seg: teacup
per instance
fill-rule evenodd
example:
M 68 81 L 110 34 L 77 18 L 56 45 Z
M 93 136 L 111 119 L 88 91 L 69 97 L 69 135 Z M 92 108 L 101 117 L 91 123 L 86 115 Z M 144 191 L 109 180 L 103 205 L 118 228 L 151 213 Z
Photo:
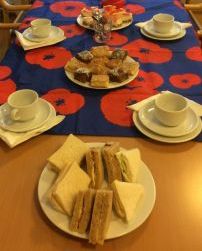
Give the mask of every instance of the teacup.
M 43 18 L 38 18 L 40 19 L 36 19 L 32 21 L 31 20 L 31 25 L 32 35 L 39 38 L 45 38 L 49 36 L 51 29 L 51 20 Z
M 153 22 L 153 26 L 156 32 L 160 33 L 165 34 L 169 33 L 172 29 L 174 25 L 174 16 L 173 16 L 169 14 L 160 13 L 155 15 L 154 15 L 152 19 Z
M 188 107 L 188 103 L 186 99 L 182 96 L 174 93 L 165 93 L 161 94 L 156 98 L 154 102 L 155 106 L 154 112 L 155 116 L 163 125 L 172 127 L 180 125 L 186 119 Z
M 29 89 L 23 89 L 15 92 L 10 95 L 9 96 L 7 102 L 7 103 L 9 107 L 9 115 L 11 119 L 11 120 L 18 121 L 26 121 L 30 120 L 34 118 L 37 112 L 38 104 L 38 100 L 39 98 L 37 92 L 34 91 Z

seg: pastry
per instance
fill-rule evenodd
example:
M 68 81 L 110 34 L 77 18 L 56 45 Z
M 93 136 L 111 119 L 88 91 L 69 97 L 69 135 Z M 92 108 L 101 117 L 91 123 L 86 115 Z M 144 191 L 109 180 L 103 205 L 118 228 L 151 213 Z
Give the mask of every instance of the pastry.
M 135 62 L 123 62 L 123 65 L 122 63 L 121 69 L 126 72 L 130 75 L 134 75 L 137 71 L 139 68 L 139 63 L 134 61 Z
M 121 59 L 122 61 L 127 57 L 128 53 L 127 51 L 119 49 L 115 49 L 112 53 L 110 57 L 112 59 Z
M 83 83 L 88 82 L 90 81 L 92 76 L 92 72 L 87 68 L 83 68 L 85 67 L 81 68 L 80 68 L 75 71 L 74 75 L 74 79 L 75 79 Z
M 92 17 L 83 17 L 82 21 L 83 25 L 89 26 L 89 27 L 93 28 L 94 24 L 94 21 Z
M 122 13 L 122 21 L 124 22 L 128 22 L 132 21 L 132 13 L 126 12 L 124 13 Z
M 91 81 L 90 84 L 92 87 L 96 87 L 107 88 L 109 85 L 109 76 L 107 75 L 92 75 Z
M 81 52 L 76 55 L 75 57 L 79 60 L 85 63 L 89 63 L 93 58 L 93 57 L 92 53 L 86 50 L 85 50 Z
M 128 79 L 128 73 L 124 71 L 120 68 L 117 68 L 109 70 L 109 73 L 108 73 L 110 81 L 112 82 L 116 82 L 120 83 L 127 79 Z
M 111 59 L 111 61 L 110 59 L 108 63 L 106 63 L 106 66 L 111 69 L 113 69 L 118 67 L 122 65 L 122 60 L 120 59 Z
M 67 63 L 64 68 L 66 68 L 64 69 L 70 72 L 73 73 L 79 68 L 87 66 L 86 65 L 86 64 L 78 60 L 74 57 L 75 58 L 73 58 L 69 61 Z
M 92 47 L 90 51 L 93 55 L 95 57 L 109 57 L 111 53 L 110 54 L 109 47 L 107 46 L 99 46 L 95 47 Z
M 92 9 L 90 8 L 83 8 L 81 11 L 82 18 L 83 17 L 92 17 Z

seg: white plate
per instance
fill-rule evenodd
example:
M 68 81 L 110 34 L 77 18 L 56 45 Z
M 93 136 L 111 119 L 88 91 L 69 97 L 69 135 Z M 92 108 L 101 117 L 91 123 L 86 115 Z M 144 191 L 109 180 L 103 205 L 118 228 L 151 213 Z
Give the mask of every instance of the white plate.
M 2 127 L 4 129 L 14 132 L 23 132 L 27 131 L 32 130 L 41 126 L 48 120 L 51 114 L 51 105 L 46 101 L 42 99 L 39 99 L 38 106 L 38 111 L 34 119 L 27 121 L 23 122 L 10 120 L 10 118 L 8 112 L 9 108 L 7 103 L 1 106 L 0 109 L 1 116 L 0 119 L 0 127 Z
M 105 87 L 94 87 L 89 84 L 89 82 L 83 83 L 75 79 L 74 78 L 74 74 L 70 72 L 66 71 L 65 72 L 66 76 L 73 82 L 76 84 L 81 86 L 84 87 L 92 89 L 112 89 L 120 87 L 126 85 L 131 82 L 131 81 L 135 79 L 139 72 L 139 68 L 137 68 L 137 70 L 134 75 L 130 76 L 129 77 L 129 78 L 124 81 L 120 83 L 112 82 L 110 82 L 108 87 L 107 88 Z M 128 57 L 124 60 L 126 60 L 130 62 L 136 61 L 131 58 L 132 57 L 126 56 Z
M 144 195 L 141 199 L 137 206 L 136 211 L 132 220 L 128 223 L 124 222 L 114 214 L 112 214 L 112 218 L 110 224 L 109 229 L 107 233 L 106 239 L 116 238 L 120 236 L 124 235 L 134 230 L 138 227 L 147 219 L 151 212 L 153 208 L 155 202 L 156 194 L 156 190 L 154 181 L 151 173 L 147 166 L 142 162 L 142 166 L 141 166 L 138 178 L 138 182 L 144 186 L 145 191 Z M 50 169 L 48 165 L 47 165 L 42 172 L 39 180 L 38 187 L 38 194 L 39 202 L 43 211 L 50 221 L 56 226 L 60 229 L 69 234 L 80 238 L 87 239 L 87 234 L 78 234 L 80 233 L 70 231 L 68 227 L 70 221 L 69 217 L 53 209 L 49 204 L 47 200 L 47 192 L 55 180 L 57 175 L 55 172 Z M 89 146 L 103 146 L 104 143 L 90 143 Z
M 150 101 L 152 102 L 145 103 L 147 104 L 141 108 L 138 113 L 138 116 L 142 124 L 150 130 L 158 134 L 165 136 L 172 137 L 176 137 L 183 136 L 192 132 L 197 128 L 200 122 L 200 119 L 191 108 L 188 109 L 187 116 L 186 120 L 178 126 L 172 127 L 165 126 L 156 119 L 155 114 L 154 101 Z
M 193 139 L 199 135 L 202 129 L 202 123 L 201 120 L 198 126 L 195 130 L 188 134 L 183 136 L 175 137 L 169 137 L 157 134 L 153 132 L 144 126 L 139 119 L 138 116 L 137 112 L 134 112 L 133 115 L 133 121 L 138 130 L 148 137 L 157 141 L 168 143 L 180 143 L 189 141 Z
M 147 37 L 155 40 L 168 41 L 176 40 L 181 38 L 185 36 L 186 34 L 186 29 L 182 29 L 180 33 L 178 35 L 171 37 L 157 37 L 149 34 L 145 31 L 144 30 L 142 27 L 140 30 L 143 35 Z
M 41 38 L 33 36 L 31 27 L 27 28 L 22 34 L 24 38 L 30 41 L 35 42 L 39 42 L 52 40 L 58 37 L 63 37 L 64 35 L 64 31 L 59 28 L 55 26 L 52 26 L 51 29 L 49 36 L 45 38 Z
M 81 26 L 87 29 L 94 30 L 94 28 L 90 27 L 91 26 L 85 25 L 83 23 L 83 19 L 81 15 L 80 14 L 77 18 L 77 23 Z M 119 30 L 127 27 L 131 25 L 133 21 L 133 18 L 130 22 L 126 22 L 122 23 L 123 24 L 117 27 L 112 27 L 112 31 L 117 30 Z
M 144 25 L 142 29 L 147 33 L 155 37 L 166 38 L 177 36 L 181 31 L 182 29 L 180 24 L 176 22 L 175 21 L 172 29 L 169 33 L 163 34 L 155 31 L 153 24 L 153 21 L 151 20 L 149 21 Z

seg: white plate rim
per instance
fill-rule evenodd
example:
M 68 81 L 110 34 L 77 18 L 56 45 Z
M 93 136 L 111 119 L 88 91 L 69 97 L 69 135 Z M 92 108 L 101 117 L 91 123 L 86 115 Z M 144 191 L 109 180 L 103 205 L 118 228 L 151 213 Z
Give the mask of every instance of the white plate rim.
M 130 22 L 126 22 L 121 25 L 122 26 L 116 27 L 112 27 L 111 31 L 112 30 L 113 31 L 123 29 L 129 26 L 133 23 L 133 17 L 132 20 Z M 80 26 L 90 30 L 94 30 L 94 28 L 89 27 L 91 26 L 85 25 L 84 25 L 82 21 L 82 18 L 81 13 L 77 18 L 77 22 Z
M 146 33 L 152 36 L 157 37 L 164 38 L 175 37 L 180 33 L 182 29 L 179 23 L 178 22 L 174 22 L 174 25 L 178 27 L 178 32 L 173 34 L 171 33 L 170 35 L 169 33 L 163 34 L 153 31 L 153 33 L 148 27 L 147 29 L 148 25 L 152 25 L 153 23 L 152 19 L 151 21 L 150 19 L 142 28 Z
M 145 32 L 143 28 L 140 28 L 141 33 L 145 36 L 152 39 L 156 40 L 165 41 L 170 41 L 179 39 L 185 36 L 186 34 L 186 29 L 182 29 L 180 33 L 176 36 L 172 37 L 168 37 L 164 38 L 165 37 L 156 37 L 151 35 L 146 32 Z
M 8 131 L 15 132 L 25 132 L 30 131 L 39 127 L 46 123 L 49 118 L 50 118 L 51 114 L 51 110 L 53 109 L 55 110 L 51 104 L 47 101 L 41 98 L 39 98 L 39 102 L 41 102 L 45 104 L 49 109 L 49 113 L 48 111 L 47 115 L 46 119 L 45 119 L 39 123 L 32 126 L 31 125 L 27 128 L 23 128 L 19 129 L 11 128 L 8 124 L 8 126 L 3 125 L 5 124 L 0 124 L 0 127 Z M 6 105 L 6 104 L 7 103 L 3 104 Z
M 58 27 L 56 26 L 51 26 L 51 31 L 48 37 L 44 38 L 33 38 L 27 37 L 27 34 L 30 34 L 31 27 L 28 27 L 28 28 L 24 30 L 22 34 L 24 38 L 32 42 L 39 42 L 37 43 L 43 42 L 54 39 L 55 35 L 53 35 L 55 32 L 56 31 L 61 35 L 59 36 L 64 36 L 64 31 Z
M 142 125 L 151 131 L 157 134 L 168 137 L 175 137 L 184 136 L 194 131 L 198 126 L 200 122 L 200 120 L 196 113 L 189 107 L 187 112 L 193 116 L 194 116 L 196 122 L 194 126 L 188 131 L 184 132 L 179 129 L 179 132 L 177 133 L 172 134 L 173 132 L 171 133 L 172 130 L 176 128 L 171 127 L 167 127 L 162 125 L 162 130 L 164 126 L 164 129 L 168 131 L 160 132 L 162 131 L 157 131 L 157 129 L 150 127 L 148 127 L 146 121 L 144 121 L 143 116 L 148 120 L 150 120 L 143 115 L 145 113 L 145 109 L 154 107 L 154 101 L 151 101 L 147 103 L 142 107 L 141 107 L 138 113 L 138 117 Z M 160 128 L 160 125 L 159 126 Z
M 113 82 L 109 82 L 109 86 L 107 88 L 105 87 L 96 87 L 90 86 L 89 82 L 83 83 L 75 79 L 74 80 L 73 73 L 69 72 L 66 69 L 65 72 L 66 75 L 73 83 L 83 87 L 92 89 L 101 90 L 113 89 L 127 85 L 129 83 L 136 78 L 139 72 L 139 67 L 138 67 L 136 72 L 132 76 L 128 76 L 130 77 L 124 81 L 120 83 Z M 131 61 L 137 62 L 134 59 L 129 56 L 126 57 Z
M 134 215 L 133 223 L 124 223 L 121 219 L 116 216 L 114 216 L 112 220 L 107 234 L 106 239 L 113 239 L 122 236 L 131 232 L 137 228 L 144 223 L 151 213 L 154 207 L 156 198 L 156 188 L 154 180 L 151 172 L 143 161 L 141 166 L 140 173 L 138 178 L 138 182 L 142 184 L 145 189 L 145 193 L 143 197 L 139 203 L 138 203 L 136 211 L 137 215 Z M 76 232 L 73 232 L 68 229 L 68 225 L 69 217 L 66 215 L 59 212 L 55 210 L 50 206 L 49 206 L 47 202 L 44 202 L 44 198 L 49 188 L 45 191 L 42 189 L 43 183 L 42 184 L 44 177 L 47 183 L 47 172 L 52 172 L 52 175 L 58 175 L 54 171 L 50 169 L 50 165 L 48 163 L 42 171 L 38 183 L 38 188 L 37 188 L 39 204 L 40 204 L 42 210 L 48 219 L 57 227 L 61 230 L 73 236 L 78 237 L 82 239 L 88 239 L 86 234 L 80 234 Z M 50 216 L 49 209 L 57 217 L 58 215 L 63 218 L 64 216 L 64 223 L 62 226 L 60 223 L 54 221 Z M 126 228 L 116 234 L 111 233 L 114 223 L 115 225 L 115 229 L 117 228 L 117 224 L 122 226 Z M 104 143 L 100 143 L 96 142 L 97 143 L 88 143 L 90 147 L 94 146 L 99 147 L 104 145 Z M 143 215 L 138 217 L 138 211 L 143 210 Z M 147 205 L 145 210 L 144 205 Z M 51 184 L 48 184 L 50 188 Z M 148 201 L 145 200 L 148 199 Z
M 202 122 L 200 123 L 199 124 L 197 128 L 192 132 L 186 135 L 177 137 L 168 137 L 161 135 L 155 133 L 145 127 L 140 121 L 138 117 L 137 111 L 136 113 L 134 110 L 132 117 L 135 127 L 142 133 L 147 136 L 147 137 L 160 142 L 167 143 L 171 143 L 169 144 L 176 143 L 181 143 L 189 141 L 195 138 L 201 133 L 202 127 Z

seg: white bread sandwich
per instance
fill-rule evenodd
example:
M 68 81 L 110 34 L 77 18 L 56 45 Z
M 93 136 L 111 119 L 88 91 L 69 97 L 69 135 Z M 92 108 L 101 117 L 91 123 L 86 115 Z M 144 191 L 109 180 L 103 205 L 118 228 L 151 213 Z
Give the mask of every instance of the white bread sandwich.
M 67 214 L 67 215 L 72 216 L 73 207 L 75 198 L 78 192 L 83 190 L 87 190 L 89 186 L 90 182 L 90 178 L 89 177 L 79 166 L 76 162 L 73 162 L 70 166 L 66 173 L 62 176 L 55 186 L 52 195 L 57 202 L 60 206 Z
M 116 179 L 119 180 L 122 180 L 122 178 L 120 166 L 119 162 L 115 154 L 119 151 L 120 151 L 120 144 L 117 142 L 108 142 L 110 143 L 106 143 L 102 150 L 102 153 L 105 164 L 107 171 L 109 185 L 110 184 Z
M 109 190 L 97 190 L 95 198 L 91 223 L 90 227 L 89 238 L 89 242 L 93 244 L 98 244 L 103 245 L 109 226 L 110 220 L 111 220 L 112 206 L 113 192 Z
M 86 154 L 86 160 L 87 168 L 87 172 L 91 179 L 91 183 L 90 187 L 97 189 L 101 188 L 104 179 L 103 168 L 102 158 L 101 153 L 101 149 L 96 147 L 97 148 L 90 148 L 90 149 Z
M 90 223 L 92 212 L 94 202 L 95 194 L 96 193 L 94 189 L 89 189 L 86 191 L 80 191 L 77 195 L 75 201 L 73 212 L 73 215 L 70 222 L 69 227 L 70 230 L 73 231 L 81 233 L 85 233 Z
M 61 171 L 64 167 L 65 166 L 69 165 L 74 161 L 75 161 L 79 164 L 80 164 L 85 155 L 89 148 L 88 145 L 75 136 L 71 134 L 67 137 L 67 138 L 63 145 L 52 155 L 50 156 L 48 160 L 53 166 L 54 170 L 59 171 Z
M 136 182 L 138 174 L 141 164 L 141 157 L 139 149 L 135 148 L 136 149 L 127 150 L 123 150 L 116 153 L 116 156 L 119 162 L 123 178 L 124 181 L 129 182 Z
M 141 184 L 135 183 L 121 182 L 117 180 L 115 180 L 111 185 L 111 187 L 113 191 L 113 204 L 116 212 L 118 216 L 122 218 L 128 222 L 134 217 L 136 207 L 141 197 L 143 196 L 144 192 L 144 188 Z
M 54 183 L 48 191 L 47 196 L 47 198 L 52 207 L 56 210 L 60 212 L 65 214 L 65 212 L 55 199 L 53 195 L 53 191 L 54 191 L 57 185 L 60 181 L 66 174 L 66 173 L 69 169 L 69 166 L 66 166 L 66 167 L 62 169 Z

